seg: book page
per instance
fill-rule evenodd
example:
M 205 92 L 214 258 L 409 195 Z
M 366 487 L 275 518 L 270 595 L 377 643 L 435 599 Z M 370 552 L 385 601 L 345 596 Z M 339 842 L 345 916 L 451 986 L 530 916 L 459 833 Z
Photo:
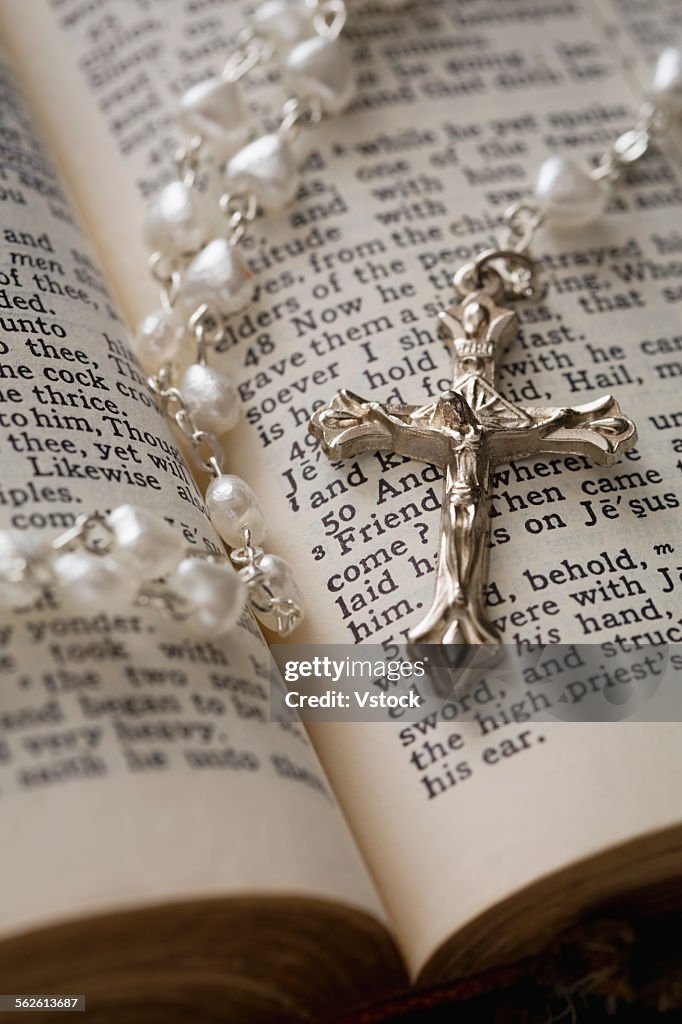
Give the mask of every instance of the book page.
M 435 333 L 435 314 L 452 299 L 450 276 L 462 263 L 501 240 L 501 215 L 510 202 L 529 194 L 534 170 L 550 151 L 593 162 L 631 123 L 642 100 L 600 8 L 579 0 L 482 0 L 475 4 L 420 3 L 403 11 L 354 13 L 347 31 L 360 86 L 359 97 L 348 113 L 301 140 L 302 188 L 292 208 L 258 221 L 249 257 L 261 291 L 253 307 L 230 322 L 223 364 L 239 381 L 246 419 L 230 446 L 231 468 L 251 480 L 273 519 L 273 546 L 296 566 L 312 613 L 295 639 L 317 643 L 394 643 L 431 599 L 442 487 L 435 469 L 381 452 L 331 467 L 306 435 L 309 414 L 343 385 L 372 400 L 427 402 L 451 383 L 449 357 Z M 680 151 L 666 139 L 624 177 L 599 224 L 571 233 L 542 232 L 534 245 L 546 290 L 541 303 L 518 308 L 523 329 L 507 350 L 497 376 L 504 393 L 516 403 L 584 403 L 612 391 L 639 428 L 639 443 L 615 468 L 594 468 L 583 458 L 547 455 L 498 467 L 493 477 L 489 609 L 502 638 L 509 643 L 678 643 L 681 638 L 674 550 L 679 527 L 680 325 L 682 263 Z M 392 915 L 411 969 L 418 972 L 446 937 L 537 880 L 633 838 L 653 836 L 679 823 L 679 804 L 671 783 L 682 765 L 678 729 L 675 725 L 533 725 L 530 693 L 512 725 L 503 727 L 485 707 L 475 725 L 457 722 L 458 709 L 434 724 L 316 726 L 315 742 Z M 145 200 L 170 176 L 177 103 L 183 88 L 220 69 L 243 18 L 243 8 L 123 2 L 90 6 L 62 0 L 21 15 L 5 3 L 3 29 L 131 325 L 155 303 L 140 236 Z M 519 926 L 461 955 L 467 970 L 526 951 Z M 273 113 L 272 86 L 256 73 L 249 95 L 261 114 Z
M 621 0 L 591 0 L 595 17 L 601 24 L 602 31 L 609 34 L 614 44 L 614 57 L 619 58 L 623 71 L 630 74 L 638 83 L 640 88 L 646 89 L 651 79 L 653 68 L 658 55 L 668 47 L 678 46 L 682 32 L 682 12 L 675 0 L 662 0 L 652 5 L 640 0 L 634 3 L 625 3 Z M 671 127 L 679 135 L 679 124 Z
M 0 833 L 0 934 L 3 939 L 22 930 L 101 912 L 234 895 L 283 895 L 336 901 L 377 914 L 378 902 L 302 726 L 272 726 L 268 719 L 269 654 L 254 620 L 246 612 L 229 637 L 199 639 L 171 620 L 133 606 L 117 613 L 94 608 L 92 615 L 75 612 L 51 592 L 34 609 L 3 616 L 0 628 Z M 49 541 L 65 531 L 83 512 L 104 512 L 126 502 L 158 511 L 194 549 L 218 551 L 200 497 L 174 441 L 149 396 L 97 264 L 39 142 L 4 62 L 0 68 L 2 166 L 0 170 L 0 203 L 3 212 L 0 245 L 0 527 Z

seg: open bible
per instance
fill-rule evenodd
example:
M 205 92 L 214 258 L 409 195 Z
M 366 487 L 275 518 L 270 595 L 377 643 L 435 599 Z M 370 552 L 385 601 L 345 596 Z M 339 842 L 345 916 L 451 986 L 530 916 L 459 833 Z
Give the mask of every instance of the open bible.
M 564 929 L 617 906 L 642 919 L 679 906 L 682 869 L 681 746 L 678 722 L 535 722 L 533 686 L 505 722 L 484 699 L 474 719 L 460 720 L 457 703 L 430 719 L 306 724 L 269 720 L 269 645 L 249 612 L 226 640 L 199 640 L 144 610 L 76 616 L 55 596 L 0 623 L 0 990 L 4 993 L 83 993 L 94 1021 L 330 1021 L 407 988 L 445 983 L 538 954 Z M 460 264 L 498 241 L 504 207 L 530 192 L 533 170 L 548 151 L 568 152 L 587 163 L 630 125 L 659 50 L 682 29 L 675 1 L 622 5 L 618 0 L 424 2 L 391 12 L 355 5 L 347 29 L 359 92 L 346 114 L 300 141 L 301 188 L 290 208 L 257 219 L 246 253 L 257 284 L 256 302 L 230 319 L 214 361 L 237 381 L 245 415 L 228 440 L 227 469 L 246 478 L 269 514 L 270 546 L 294 566 L 308 612 L 297 643 L 397 645 L 429 606 L 439 542 L 440 469 L 380 450 L 329 465 L 308 428 L 310 416 L 344 386 L 369 401 L 428 404 L 449 384 L 452 364 L 434 326 L 438 310 L 452 303 L 450 278 Z M 191 84 L 219 71 L 245 22 L 248 5 L 200 0 L 0 0 L 0 454 L 0 527 L 51 539 L 81 515 L 129 503 L 159 510 L 193 547 L 209 549 L 215 540 L 193 469 L 155 404 L 130 347 L 129 332 L 158 303 L 141 237 L 145 203 L 172 176 L 178 99 Z M 522 325 L 497 369 L 497 387 L 516 405 L 587 404 L 611 390 L 638 425 L 638 443 L 613 467 L 557 452 L 516 459 L 492 472 L 490 575 L 486 614 L 506 644 L 601 644 L 605 687 L 612 653 L 681 643 L 679 544 L 682 340 L 682 149 L 677 128 L 623 181 L 595 227 L 538 238 L 544 301 L 518 310 Z M 248 79 L 249 101 L 265 124 L 276 109 L 278 84 L 258 70 Z

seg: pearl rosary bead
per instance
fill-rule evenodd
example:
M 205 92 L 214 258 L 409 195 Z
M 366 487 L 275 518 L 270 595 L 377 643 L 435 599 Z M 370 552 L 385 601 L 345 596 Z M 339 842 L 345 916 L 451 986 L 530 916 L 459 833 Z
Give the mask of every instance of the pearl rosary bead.
M 53 573 L 61 593 L 70 605 L 81 611 L 90 613 L 99 608 L 122 610 L 130 606 L 135 598 L 141 578 L 129 565 L 123 565 L 114 558 L 90 553 L 83 550 L 72 550 L 64 553 L 55 558 L 52 564 Z
M 338 39 L 328 39 L 316 36 L 299 43 L 288 54 L 284 63 L 285 75 L 293 91 L 302 96 L 311 96 L 318 100 L 323 111 L 334 114 L 339 112 L 347 106 L 354 94 L 354 80 L 352 66 L 344 43 Z
M 663 51 L 658 58 L 650 91 L 651 96 L 659 107 L 674 116 L 682 114 L 682 49 L 672 47 Z
M 231 548 L 239 548 L 243 543 L 242 530 L 249 526 L 251 543 L 258 546 L 265 536 L 266 528 L 264 517 L 256 496 L 247 483 L 237 476 L 224 474 L 211 481 L 206 493 L 206 504 L 213 524 L 220 535 Z
M 187 368 L 180 382 L 180 393 L 199 430 L 207 431 L 219 435 L 234 428 L 240 417 L 240 407 L 238 393 L 230 378 L 205 365 L 197 363 Z
M 208 243 L 194 258 L 189 264 L 184 275 L 179 297 L 179 302 L 193 310 L 206 303 L 216 313 L 227 315 L 240 311 L 247 305 L 253 294 L 253 283 L 251 273 L 245 260 L 240 251 L 223 238 L 216 238 Z
M 152 579 L 164 576 L 174 568 L 183 557 L 185 546 L 182 538 L 179 533 L 163 520 L 148 510 L 127 504 L 120 506 L 107 515 L 106 523 L 113 533 L 114 541 L 110 555 L 133 572 L 140 573 L 143 578 Z
M 602 211 L 606 200 L 606 191 L 569 158 L 561 155 L 554 155 L 545 160 L 538 171 L 534 190 L 537 202 L 550 225 L 560 228 L 574 228 L 586 225 L 598 218 Z
M 267 0 L 255 10 L 253 17 L 253 27 L 258 34 L 280 46 L 290 46 L 306 38 L 314 32 L 312 7 L 303 0 Z
M 233 628 L 244 609 L 247 597 L 246 586 L 237 573 L 227 564 L 216 563 L 196 558 L 185 558 L 176 568 L 169 581 L 172 590 L 186 601 L 189 612 L 188 623 L 193 631 L 201 635 L 210 636 L 227 632 Z
M 160 309 L 144 317 L 138 327 L 134 343 L 135 353 L 143 366 L 148 373 L 155 374 L 165 365 L 176 361 L 182 349 L 186 336 L 186 327 L 178 312 Z
M 289 142 L 280 134 L 272 133 L 260 137 L 237 152 L 229 161 L 226 168 L 226 179 L 229 191 L 253 193 L 261 206 L 267 211 L 275 211 L 289 203 L 294 197 L 298 189 L 299 177 L 292 148 Z
M 286 561 L 280 557 L 269 553 L 263 555 L 259 560 L 257 566 L 258 571 L 262 576 L 262 582 L 257 582 L 256 587 L 261 589 L 265 585 L 276 601 L 284 602 L 291 600 L 303 614 L 303 602 L 301 593 L 295 581 L 292 569 Z M 258 606 L 257 598 L 253 614 L 267 627 L 274 630 L 278 629 L 278 620 L 276 610 L 262 610 Z
M 201 199 L 195 191 L 188 188 L 181 181 L 174 181 L 163 188 L 148 207 L 144 231 L 145 243 L 152 252 L 158 251 L 173 255 L 179 255 L 192 252 L 199 248 L 205 240 L 208 228 L 206 213 Z
M 180 126 L 189 136 L 202 138 L 218 161 L 224 161 L 247 140 L 249 132 L 249 118 L 241 87 L 237 82 L 212 77 L 193 86 L 183 96 L 180 103 Z

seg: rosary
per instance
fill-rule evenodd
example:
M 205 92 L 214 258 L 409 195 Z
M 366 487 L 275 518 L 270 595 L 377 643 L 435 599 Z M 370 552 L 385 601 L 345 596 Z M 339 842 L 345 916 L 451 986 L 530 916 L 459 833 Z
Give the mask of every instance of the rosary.
M 145 228 L 151 271 L 161 288 L 160 308 L 141 321 L 134 346 L 161 409 L 182 435 L 198 468 L 212 476 L 205 497 L 210 519 L 229 551 L 227 558 L 186 550 L 181 537 L 165 520 L 148 510 L 124 504 L 107 515 L 85 515 L 46 548 L 7 532 L 0 533 L 0 608 L 30 607 L 47 588 L 57 589 L 72 608 L 89 611 L 135 604 L 154 607 L 205 637 L 229 633 L 248 605 L 262 624 L 286 637 L 303 615 L 302 598 L 287 562 L 261 548 L 267 526 L 256 496 L 244 480 L 223 472 L 222 436 L 239 422 L 239 397 L 231 378 L 209 366 L 208 354 L 224 339 L 228 318 L 244 310 L 254 296 L 254 281 L 239 245 L 258 212 L 278 210 L 295 198 L 299 181 L 293 144 L 298 133 L 343 110 L 354 96 L 353 68 L 340 36 L 348 15 L 343 0 L 266 0 L 256 11 L 220 75 L 192 86 L 180 101 L 180 125 L 187 138 L 177 155 L 177 179 L 163 189 L 149 207 Z M 489 548 L 488 490 L 494 465 L 536 453 L 582 454 L 608 466 L 636 442 L 636 428 L 611 395 L 575 407 L 521 406 L 507 400 L 495 387 L 495 361 L 519 328 L 511 303 L 538 297 L 537 268 L 529 249 L 538 228 L 577 229 L 599 218 L 610 191 L 629 165 L 642 158 L 673 117 L 682 114 L 682 50 L 670 48 L 659 56 L 648 98 L 635 122 L 589 172 L 557 153 L 539 167 L 532 199 L 514 204 L 504 215 L 506 236 L 499 248 L 485 250 L 458 270 L 452 280 L 456 302 L 439 313 L 439 333 L 451 349 L 453 386 L 426 405 L 380 404 L 343 389 L 313 415 L 309 428 L 329 456 L 337 460 L 380 449 L 436 465 L 445 473 L 435 593 L 424 619 L 409 632 L 410 643 L 495 645 L 500 640 L 485 611 L 484 596 Z M 275 128 L 254 138 L 240 80 L 257 65 L 274 64 L 290 91 Z

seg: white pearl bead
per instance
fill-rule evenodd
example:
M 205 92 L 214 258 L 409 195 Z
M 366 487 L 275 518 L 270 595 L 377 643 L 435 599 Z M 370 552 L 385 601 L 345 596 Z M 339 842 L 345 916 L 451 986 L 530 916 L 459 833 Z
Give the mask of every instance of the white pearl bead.
M 290 144 L 279 135 L 274 133 L 262 136 L 237 152 L 227 164 L 226 173 L 228 188 L 235 192 L 253 192 L 261 206 L 267 211 L 274 211 L 284 206 L 293 199 L 298 188 L 298 175 L 294 155 Z
M 187 188 L 181 181 L 174 181 L 163 188 L 151 203 L 147 211 L 144 229 L 144 236 L 146 244 L 150 250 L 177 255 L 194 251 L 202 245 L 205 240 L 207 232 L 207 223 L 205 211 L 200 198 L 194 190 Z
M 23 544 L 14 532 L 6 531 L 0 531 L 0 609 L 7 610 L 30 606 L 40 596 L 41 588 L 28 576 L 24 577 L 26 561 L 30 553 L 29 545 Z
M 169 581 L 170 589 L 187 601 L 191 612 L 188 621 L 190 628 L 201 635 L 209 636 L 222 634 L 233 628 L 245 607 L 247 596 L 246 586 L 236 572 L 226 563 L 218 564 L 198 558 L 185 558 L 178 566 Z
M 80 550 L 60 554 L 54 559 L 52 566 L 59 588 L 59 594 L 65 598 L 69 604 L 85 612 L 93 613 L 102 608 L 111 609 L 122 609 L 130 607 L 138 590 L 140 578 L 129 566 L 124 566 L 109 556 L 99 556 Z
M 650 91 L 651 96 L 657 105 L 674 115 L 682 114 L 682 49 L 672 47 L 663 51 L 658 58 Z
M 194 85 L 182 97 L 180 105 L 180 123 L 183 130 L 193 136 L 202 136 L 218 161 L 224 161 L 247 140 L 249 132 L 248 111 L 239 83 L 218 78 L 212 78 Z
M 145 317 L 139 324 L 134 341 L 134 351 L 142 365 L 149 374 L 156 374 L 164 365 L 174 362 L 180 354 L 186 333 L 185 325 L 176 312 L 159 309 Z
M 159 516 L 146 509 L 127 504 L 118 507 L 109 514 L 106 520 L 114 535 L 114 543 L 110 555 L 125 566 L 130 566 L 145 579 L 154 579 L 165 575 L 173 569 L 183 557 L 185 544 L 181 535 Z
M 311 96 L 317 98 L 325 111 L 333 114 L 341 111 L 352 99 L 354 92 L 354 77 L 351 62 L 343 40 L 314 37 L 298 44 L 290 51 L 285 60 L 284 68 L 287 79 L 294 92 L 302 96 Z
M 206 492 L 206 504 L 213 524 L 220 535 L 232 548 L 241 547 L 243 542 L 241 529 L 246 526 L 250 527 L 252 545 L 261 544 L 266 531 L 265 519 L 255 494 L 248 485 L 239 476 L 224 474 L 212 480 Z
M 301 593 L 294 579 L 293 572 L 288 563 L 277 555 L 265 554 L 258 563 L 258 568 L 265 574 L 265 583 L 274 596 L 281 599 L 291 599 L 303 613 L 303 603 Z M 273 630 L 277 630 L 277 615 L 273 612 L 262 612 L 254 607 L 254 614 L 264 625 Z
M 240 405 L 238 393 L 230 378 L 206 365 L 192 364 L 186 370 L 181 380 L 179 389 L 198 429 L 219 435 L 235 427 L 240 417 Z
M 606 198 L 605 190 L 569 158 L 561 155 L 554 155 L 543 162 L 536 178 L 535 193 L 538 203 L 551 226 L 571 228 L 585 225 L 597 219 L 603 210 Z
M 182 304 L 195 309 L 205 303 L 216 313 L 229 315 L 243 309 L 252 298 L 254 286 L 251 273 L 240 251 L 225 239 L 219 238 L 211 241 L 196 255 L 187 268 L 181 286 L 179 298 Z
M 304 0 L 267 0 L 255 10 L 252 18 L 255 31 L 260 35 L 275 43 L 290 46 L 312 35 L 314 31 L 313 24 L 313 10 Z

